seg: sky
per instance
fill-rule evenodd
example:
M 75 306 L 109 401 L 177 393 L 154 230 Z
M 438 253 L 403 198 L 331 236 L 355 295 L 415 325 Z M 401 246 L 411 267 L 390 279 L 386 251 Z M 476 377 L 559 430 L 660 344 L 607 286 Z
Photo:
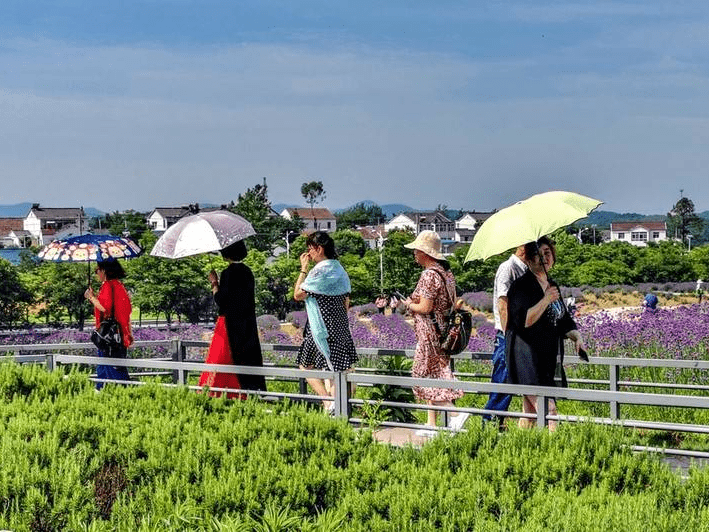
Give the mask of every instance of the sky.
M 30 201 L 49 207 L 94 207 L 104 211 L 139 210 L 197 202 L 226 203 L 266 178 L 271 203 L 305 204 L 299 189 L 304 182 L 322 181 L 327 194 L 322 205 L 335 211 L 367 199 L 379 204 L 400 203 L 418 209 L 448 208 L 483 211 L 498 209 L 538 192 L 569 189 L 604 201 L 603 211 L 666 214 L 682 194 L 692 200 L 698 213 L 709 208 L 709 4 L 704 0 L 615 2 L 487 0 L 466 1 L 210 0 L 1 0 L 0 5 L 0 206 Z

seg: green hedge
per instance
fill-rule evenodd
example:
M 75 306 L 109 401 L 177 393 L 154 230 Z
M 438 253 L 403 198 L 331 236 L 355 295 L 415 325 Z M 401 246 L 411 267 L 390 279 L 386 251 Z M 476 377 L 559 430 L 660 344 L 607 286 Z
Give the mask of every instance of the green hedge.
M 706 529 L 708 520 L 709 472 L 692 469 L 685 480 L 651 455 L 634 455 L 628 450 L 622 431 L 588 425 L 562 425 L 557 433 L 513 428 L 502 434 L 471 421 L 468 433 L 436 438 L 422 448 L 396 448 L 374 443 L 368 431 L 357 431 L 346 423 L 296 405 L 214 399 L 182 389 L 168 389 L 151 384 L 137 388 L 108 387 L 96 394 L 84 374 L 46 372 L 41 366 L 0 365 L 1 464 L 0 469 L 0 530 L 346 530 L 371 532 L 381 530 L 652 530 Z

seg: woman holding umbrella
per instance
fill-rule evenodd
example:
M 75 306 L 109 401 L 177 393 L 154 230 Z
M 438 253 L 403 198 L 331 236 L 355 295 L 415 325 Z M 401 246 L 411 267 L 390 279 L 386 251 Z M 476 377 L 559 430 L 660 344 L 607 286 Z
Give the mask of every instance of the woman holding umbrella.
M 231 364 L 249 366 L 262 366 L 263 363 L 255 312 L 255 281 L 251 269 L 241 262 L 247 255 L 247 250 L 243 240 L 239 240 L 221 250 L 221 255 L 230 263 L 219 278 L 214 270 L 210 272 L 209 277 L 215 302 L 220 310 L 206 362 L 210 364 Z M 265 376 L 227 373 L 203 372 L 199 381 L 200 386 L 266 391 Z M 233 393 L 227 393 L 228 398 L 238 397 Z M 221 392 L 211 392 L 211 395 L 221 395 Z
M 83 295 L 94 307 L 96 326 L 98 328 L 103 318 L 112 315 L 120 326 L 123 345 L 113 348 L 108 352 L 98 349 L 98 357 L 124 358 L 128 349 L 133 343 L 133 339 L 130 318 L 132 310 L 130 298 L 124 286 L 120 280 L 125 277 L 125 271 L 119 262 L 114 259 L 97 262 L 96 275 L 102 284 L 97 296 L 90 285 Z M 130 380 L 126 367 L 118 367 L 103 365 L 97 365 L 97 379 L 124 380 Z M 97 382 L 96 387 L 98 391 L 104 386 L 105 382 Z
M 566 378 L 563 371 L 563 341 L 566 336 L 573 341 L 577 352 L 585 346 L 574 321 L 560 299 L 559 286 L 548 276 L 547 271 L 554 265 L 556 257 L 554 242 L 545 236 L 525 245 L 524 256 L 529 270 L 513 282 L 508 292 L 508 325 L 506 335 L 506 357 L 509 383 L 537 386 L 556 386 L 555 374 L 558 363 L 561 369 L 561 385 L 566 387 Z M 523 413 L 536 413 L 536 396 L 523 396 Z M 552 415 L 557 414 L 555 401 L 551 399 L 548 412 Z M 520 427 L 530 426 L 531 420 L 521 417 L 519 423 Z M 557 421 L 549 421 L 549 430 L 556 430 Z

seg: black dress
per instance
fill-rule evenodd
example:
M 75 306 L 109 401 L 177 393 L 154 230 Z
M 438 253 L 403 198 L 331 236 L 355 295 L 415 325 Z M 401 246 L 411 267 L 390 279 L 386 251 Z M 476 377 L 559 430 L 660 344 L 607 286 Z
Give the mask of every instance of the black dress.
M 316 297 L 328 334 L 327 342 L 330 350 L 330 360 L 335 371 L 347 371 L 358 359 L 355 346 L 351 334 L 345 304 L 347 294 L 331 296 L 309 293 L 307 297 Z M 324 356 L 318 348 L 313 338 L 308 321 L 305 327 L 303 336 L 304 340 L 300 347 L 296 363 L 305 367 L 311 367 L 319 369 L 328 369 L 327 363 Z
M 263 366 L 263 361 L 257 326 L 255 311 L 255 282 L 253 274 L 247 265 L 236 262 L 229 265 L 221 274 L 219 288 L 214 297 L 215 301 L 219 308 L 219 314 L 225 317 L 226 329 L 234 364 L 248 366 Z M 238 379 L 242 389 L 251 390 L 266 390 L 265 376 L 238 374 Z
M 566 310 L 560 317 L 556 315 L 550 304 L 538 321 L 529 327 L 525 327 L 527 311 L 544 297 L 544 292 L 532 271 L 527 271 L 524 275 L 515 280 L 508 291 L 508 328 L 506 334 L 506 361 L 508 369 L 508 383 L 529 385 L 550 386 L 566 385 L 566 379 L 561 365 L 560 382 L 555 382 L 555 374 L 558 354 L 563 365 L 563 340 L 568 332 L 577 328 L 575 322 Z M 549 278 L 550 285 L 559 286 Z

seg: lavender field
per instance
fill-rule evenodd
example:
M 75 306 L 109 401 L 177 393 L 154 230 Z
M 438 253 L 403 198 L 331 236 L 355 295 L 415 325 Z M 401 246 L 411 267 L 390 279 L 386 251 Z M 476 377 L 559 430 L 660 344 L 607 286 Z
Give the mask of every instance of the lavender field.
M 592 355 L 599 356 L 709 360 L 709 306 L 696 304 L 636 314 L 631 314 L 602 311 L 578 317 L 577 322 Z M 376 347 L 394 349 L 411 349 L 415 347 L 415 334 L 410 321 L 400 314 L 362 316 L 350 311 L 350 326 L 355 344 L 359 347 Z M 291 345 L 298 345 L 302 340 L 302 329 L 305 323 L 305 311 L 289 314 L 287 325 L 282 324 L 274 315 L 259 316 L 258 321 L 262 342 Z M 47 343 L 45 344 L 89 342 L 89 332 L 72 329 L 62 329 L 50 332 L 28 331 L 0 336 L 0 342 L 6 345 Z M 180 326 L 171 330 L 146 327 L 134 329 L 135 340 L 167 340 L 177 337 L 187 340 L 210 340 L 211 328 L 203 325 Z M 475 315 L 474 332 L 468 347 L 473 352 L 492 352 L 494 338 L 494 328 L 491 322 L 481 315 Z

